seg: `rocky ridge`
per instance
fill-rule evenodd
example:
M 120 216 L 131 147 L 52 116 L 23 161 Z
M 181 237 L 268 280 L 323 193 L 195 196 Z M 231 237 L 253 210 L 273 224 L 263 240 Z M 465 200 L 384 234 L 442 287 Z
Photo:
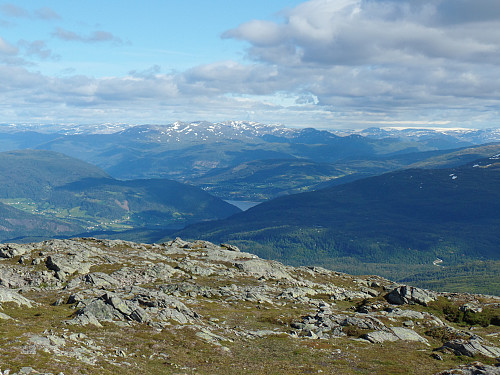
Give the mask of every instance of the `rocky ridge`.
M 290 267 L 274 261 L 264 260 L 228 244 L 217 245 L 204 241 L 187 242 L 180 239 L 161 244 L 140 244 L 124 241 L 82 238 L 70 240 L 54 240 L 30 244 L 0 244 L 0 374 L 88 374 L 138 373 L 266 373 L 270 368 L 275 373 L 389 373 L 393 374 L 478 373 L 474 368 L 484 368 L 487 373 L 498 373 L 497 360 L 500 356 L 499 297 L 456 293 L 439 293 L 394 283 L 377 276 L 357 277 L 317 267 Z M 450 310 L 466 318 L 465 323 L 452 317 Z

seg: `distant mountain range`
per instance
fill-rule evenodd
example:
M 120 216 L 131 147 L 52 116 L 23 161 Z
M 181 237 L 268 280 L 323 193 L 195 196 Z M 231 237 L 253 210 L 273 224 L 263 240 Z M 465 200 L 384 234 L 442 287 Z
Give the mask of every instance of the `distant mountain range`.
M 464 145 L 481 144 L 495 142 L 500 142 L 500 128 L 478 129 L 452 128 L 429 129 L 425 128 L 392 128 L 369 128 L 354 132 L 366 137 L 379 139 L 388 138 L 396 138 L 410 140 L 414 140 L 427 143 L 429 145 L 433 145 L 440 148 L 452 146 L 452 148 L 456 147 L 461 141 Z
M 216 135 L 223 136 L 239 134 L 244 137 L 249 135 L 260 136 L 279 133 L 292 135 L 302 129 L 288 128 L 282 125 L 271 125 L 248 121 L 229 121 L 212 123 L 207 121 L 187 122 L 177 122 L 161 125 L 156 124 L 144 125 L 121 123 L 81 124 L 14 124 L 0 123 L 0 133 L 4 134 L 24 132 L 32 132 L 44 134 L 71 135 L 113 134 L 134 128 L 138 129 L 145 128 L 157 129 L 176 138 L 176 134 L 185 135 L 189 133 L 193 136 L 197 133 L 200 138 L 209 135 Z M 455 148 L 461 141 L 466 145 L 481 144 L 500 141 L 500 128 L 475 129 L 446 127 L 437 128 L 427 127 L 395 127 L 372 127 L 359 130 L 342 130 L 332 129 L 327 131 L 339 136 L 344 136 L 356 134 L 364 137 L 380 139 L 387 138 L 396 138 L 411 139 L 420 141 L 437 140 L 451 142 Z M 313 123 L 310 128 L 315 128 Z M 212 129 L 207 132 L 208 127 Z
M 491 260 L 496 266 L 492 272 L 497 276 L 500 271 L 500 254 L 497 247 L 500 242 L 500 154 L 454 168 L 436 169 L 409 169 L 384 174 L 312 192 L 281 197 L 261 204 L 224 220 L 192 225 L 175 234 L 187 238 L 205 238 L 211 241 L 230 241 L 263 257 L 280 260 L 292 264 L 317 264 L 344 271 L 390 275 L 400 279 L 419 276 L 414 282 L 430 282 L 426 273 L 435 279 L 442 278 L 448 272 L 468 265 L 472 268 L 478 267 L 476 261 Z M 476 269 L 476 280 L 468 274 L 462 278 L 468 287 L 484 281 L 485 275 Z M 439 266 L 443 272 L 435 276 Z
M 165 179 L 119 181 L 112 178 L 102 170 L 85 162 L 55 152 L 32 150 L 0 153 L 0 241 L 11 240 L 23 238 L 68 236 L 87 233 L 131 231 L 174 228 L 181 228 L 189 223 L 224 218 L 241 210 L 211 195 L 196 187 Z
M 287 194 L 313 190 L 318 188 L 406 167 L 412 164 L 446 153 L 451 149 L 476 147 L 478 143 L 492 142 L 500 139 L 498 130 L 464 131 L 397 130 L 369 129 L 363 132 L 354 131 L 341 133 L 310 128 L 304 129 L 293 129 L 280 126 L 241 121 L 214 123 L 200 121 L 190 123 L 180 122 L 164 125 L 147 125 L 129 126 L 125 124 L 77 125 L 70 127 L 38 127 L 23 125 L 0 125 L 0 150 L 35 149 L 56 151 L 85 161 L 99 167 L 115 178 L 130 179 L 167 178 L 196 185 L 224 199 L 261 201 Z M 265 177 L 266 181 L 256 183 L 258 176 Z

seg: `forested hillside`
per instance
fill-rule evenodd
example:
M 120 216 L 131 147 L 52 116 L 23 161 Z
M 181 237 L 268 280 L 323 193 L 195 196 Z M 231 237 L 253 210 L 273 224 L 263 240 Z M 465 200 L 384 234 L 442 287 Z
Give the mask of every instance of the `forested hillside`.
M 104 231 L 109 236 L 126 231 L 133 231 L 138 238 L 142 236 L 141 232 L 169 228 L 181 228 L 187 224 L 200 221 L 224 218 L 240 211 L 236 207 L 225 202 L 196 187 L 174 181 L 161 179 L 120 181 L 112 178 L 102 170 L 85 162 L 58 153 L 46 151 L 25 150 L 20 151 L 0 153 L 0 199 L 1 207 L 0 241 L 12 240 L 21 241 L 36 238 L 46 238 L 84 234 L 97 234 Z
M 497 156 L 449 169 L 412 169 L 389 173 L 313 192 L 277 198 L 223 221 L 193 225 L 177 234 L 190 238 L 204 238 L 215 241 L 231 241 L 246 249 L 252 248 L 258 255 L 295 264 L 319 264 L 350 272 L 375 273 L 401 278 L 413 276 L 414 280 L 427 278 L 424 274 L 432 271 L 443 270 L 483 259 L 500 261 L 500 254 L 498 250 L 500 214 L 500 164 Z M 494 277 L 497 271 L 493 270 L 490 276 Z M 438 259 L 443 262 L 434 263 Z

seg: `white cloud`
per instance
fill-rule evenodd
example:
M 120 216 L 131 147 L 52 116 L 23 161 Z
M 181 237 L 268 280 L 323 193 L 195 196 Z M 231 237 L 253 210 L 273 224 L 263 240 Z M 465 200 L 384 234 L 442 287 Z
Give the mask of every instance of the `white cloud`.
M 7 42 L 1 37 L 0 38 L 0 56 L 12 55 L 16 55 L 18 53 L 18 49 L 14 46 Z
M 56 38 L 66 41 L 72 41 L 88 43 L 107 42 L 111 42 L 115 44 L 123 44 L 123 42 L 120 38 L 115 36 L 111 33 L 106 31 L 98 30 L 93 32 L 89 35 L 82 35 L 69 30 L 58 27 L 52 34 Z
M 37 56 L 42 59 L 47 59 L 49 58 L 58 59 L 59 57 L 53 54 L 51 50 L 47 46 L 45 42 L 40 40 L 29 42 L 21 39 L 18 43 L 20 47 L 24 48 L 25 52 L 28 56 Z
M 33 12 L 28 11 L 24 8 L 11 3 L 7 3 L 0 6 L 0 12 L 4 14 L 5 16 L 15 18 L 33 18 L 45 20 L 49 21 L 52 20 L 57 20 L 61 19 L 60 15 L 58 14 L 52 9 L 48 7 L 43 7 L 38 9 Z
M 25 9 L 14 4 L 10 3 L 5 3 L 7 4 L 2 4 L 0 7 L 0 11 L 5 15 L 9 17 L 22 18 L 26 18 L 30 16 L 29 12 Z
M 45 7 L 38 9 L 35 11 L 35 15 L 39 18 L 45 20 L 60 20 L 62 17 L 58 14 L 52 9 L 48 7 Z
M 310 0 L 284 13 L 281 21 L 251 20 L 222 34 L 223 38 L 232 38 L 246 42 L 248 62 L 222 61 L 199 65 L 186 71 L 164 74 L 158 61 L 147 70 L 133 70 L 125 77 L 92 78 L 83 76 L 49 77 L 16 66 L 3 66 L 0 70 L 0 100 L 6 108 L 11 103 L 19 108 L 19 115 L 33 112 L 36 107 L 46 117 L 61 115 L 69 118 L 92 116 L 113 116 L 102 120 L 158 122 L 167 114 L 172 119 L 196 119 L 219 120 L 239 118 L 299 125 L 358 127 L 392 123 L 447 124 L 481 126 L 498 125 L 500 95 L 500 3 L 495 0 Z M 121 40 L 111 33 L 100 31 L 84 35 L 58 27 L 53 35 L 62 40 L 88 43 L 107 42 L 122 44 Z M 49 48 L 41 41 L 18 44 L 24 52 L 43 58 L 52 56 Z M 18 59 L 18 49 L 0 38 L 0 58 Z
M 468 108 L 472 117 L 489 110 L 493 117 L 499 104 L 500 72 L 497 62 L 500 58 L 500 2 L 489 0 L 423 0 L 418 2 L 407 0 L 310 0 L 289 11 L 281 23 L 250 21 L 222 35 L 246 41 L 250 44 L 248 57 L 259 64 L 274 66 L 277 72 L 276 81 L 283 83 L 291 80 L 301 90 L 317 96 L 319 107 L 339 113 L 383 113 L 387 116 L 401 117 L 423 110 L 443 108 L 443 112 L 456 111 L 458 107 Z M 271 35 L 266 41 L 265 34 Z

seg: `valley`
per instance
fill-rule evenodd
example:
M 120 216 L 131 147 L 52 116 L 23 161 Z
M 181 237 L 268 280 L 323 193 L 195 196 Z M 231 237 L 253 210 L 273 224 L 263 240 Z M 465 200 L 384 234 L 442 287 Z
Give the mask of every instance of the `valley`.
M 295 129 L 240 121 L 221 123 L 204 122 L 112 127 L 85 127 L 71 131 L 45 131 L 9 128 L 1 147 L 30 147 L 23 151 L 6 151 L 0 154 L 1 178 L 0 199 L 5 211 L 0 232 L 2 240 L 24 242 L 56 237 L 90 236 L 148 242 L 165 241 L 175 236 L 233 243 L 264 258 L 279 260 L 292 265 L 318 265 L 355 274 L 375 274 L 436 289 L 500 294 L 496 280 L 500 272 L 497 247 L 498 199 L 495 187 L 498 182 L 497 163 L 487 158 L 500 154 L 497 132 L 382 131 L 373 129 L 342 134 L 309 128 Z M 444 261 L 436 268 L 436 257 Z

